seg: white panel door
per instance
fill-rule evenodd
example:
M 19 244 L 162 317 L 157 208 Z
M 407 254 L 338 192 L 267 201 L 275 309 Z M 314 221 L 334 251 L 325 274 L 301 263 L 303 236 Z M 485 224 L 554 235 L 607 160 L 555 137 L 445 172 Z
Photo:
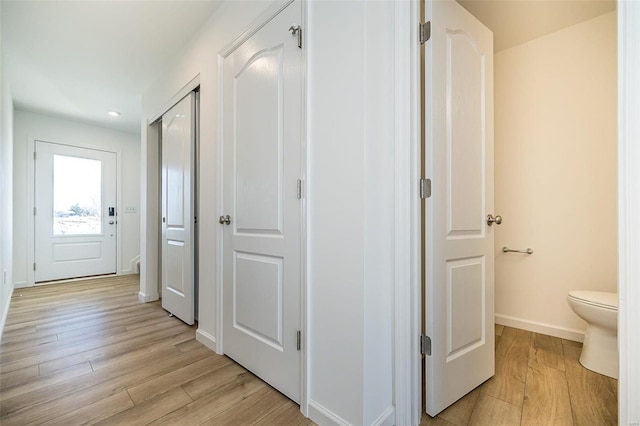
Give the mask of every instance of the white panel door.
M 301 22 L 301 2 L 294 2 L 225 58 L 223 75 L 224 179 L 224 213 L 230 216 L 227 225 L 221 217 L 220 229 L 223 233 L 223 292 L 224 296 L 223 345 L 225 353 L 296 402 L 300 396 L 300 353 L 297 349 L 297 332 L 300 328 L 301 265 L 301 204 L 297 196 L 297 180 L 301 177 L 302 51 L 298 46 L 298 37 L 288 30 Z
M 45 142 L 35 141 L 35 254 L 35 278 L 36 282 L 116 273 L 116 186 L 116 153 Z
M 425 255 L 426 266 L 425 331 L 432 341 L 432 354 L 426 357 L 426 412 L 435 415 L 489 378 L 494 375 L 494 232 L 496 225 L 488 226 L 487 216 L 493 212 L 493 34 L 454 0 L 426 1 L 425 18 L 431 22 L 431 38 L 426 44 L 425 119 L 426 131 L 425 164 L 426 176 L 432 180 L 432 196 L 426 200 Z
M 194 171 L 196 130 L 195 125 L 195 93 L 191 93 L 162 116 L 162 198 L 161 202 L 162 226 L 162 264 L 161 269 L 162 291 L 162 307 L 189 325 L 194 324 L 195 301 L 194 244 L 194 233 L 195 211 L 194 207 L 195 187 Z

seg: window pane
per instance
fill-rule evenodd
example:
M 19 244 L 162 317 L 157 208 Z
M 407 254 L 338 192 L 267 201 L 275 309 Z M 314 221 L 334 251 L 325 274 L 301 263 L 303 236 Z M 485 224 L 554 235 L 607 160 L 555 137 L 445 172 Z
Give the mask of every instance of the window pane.
M 101 161 L 97 160 L 58 155 L 54 155 L 53 161 L 54 179 L 53 185 L 54 215 L 53 227 L 54 235 L 73 235 L 100 234 L 102 230 L 101 215 L 102 210 L 101 199 Z

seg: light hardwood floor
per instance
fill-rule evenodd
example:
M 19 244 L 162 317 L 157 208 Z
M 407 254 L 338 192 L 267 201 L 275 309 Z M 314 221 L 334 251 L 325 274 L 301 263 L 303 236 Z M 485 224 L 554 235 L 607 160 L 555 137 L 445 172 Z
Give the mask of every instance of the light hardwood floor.
M 137 302 L 138 278 L 135 274 L 14 290 L 0 349 L 0 422 L 3 426 L 44 424 L 69 426 L 82 424 L 121 425 L 307 425 L 314 424 L 301 415 L 297 405 L 228 358 L 214 353 L 195 340 L 195 329 L 168 315 L 157 302 L 144 304 Z
M 496 326 L 496 375 L 433 419 L 425 415 L 420 426 L 483 425 L 491 426 L 536 425 L 544 426 L 557 425 L 594 426 L 617 425 L 617 381 L 585 369 L 578 363 L 582 344 L 557 338 L 508 327 Z
M 195 329 L 168 315 L 157 303 L 142 304 L 137 301 L 138 279 L 130 275 L 15 290 L 0 349 L 0 422 L 3 426 L 44 424 L 69 426 L 83 424 L 142 425 L 309 425 L 314 424 L 300 414 L 298 406 L 226 357 L 217 355 L 195 340 Z M 578 362 L 580 344 L 512 328 L 496 326 L 496 375 L 435 418 L 423 417 L 422 426 L 503 425 L 617 425 L 617 382 L 583 368 Z

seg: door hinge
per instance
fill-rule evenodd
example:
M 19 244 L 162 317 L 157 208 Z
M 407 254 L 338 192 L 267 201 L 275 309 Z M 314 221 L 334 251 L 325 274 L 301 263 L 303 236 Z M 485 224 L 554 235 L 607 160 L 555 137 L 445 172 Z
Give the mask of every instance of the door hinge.
M 298 39 L 298 47 L 301 48 L 302 48 L 302 30 L 301 26 L 297 25 L 298 26 L 291 26 L 289 30 L 291 33 L 292 31 L 292 35 L 297 35 Z
M 37 210 L 35 206 L 33 209 L 33 215 L 35 216 L 37 214 Z
M 431 346 L 431 339 L 429 336 L 425 335 L 421 335 L 420 338 L 420 354 L 430 356 L 432 351 Z
M 36 152 L 34 151 L 33 155 L 33 159 L 36 160 Z
M 421 178 L 419 181 L 419 197 L 422 199 L 426 199 L 431 197 L 431 179 L 427 179 Z
M 298 199 L 302 199 L 303 197 L 303 181 L 300 179 L 298 179 L 297 182 L 297 197 Z
M 427 22 L 419 24 L 419 40 L 420 44 L 424 44 L 425 43 L 430 39 L 431 33 L 431 25 L 430 21 L 427 21 Z
M 34 261 L 33 266 L 33 270 L 36 271 L 36 264 Z
M 296 339 L 296 343 L 297 351 L 300 351 L 301 349 L 301 331 L 299 330 L 298 329 Z

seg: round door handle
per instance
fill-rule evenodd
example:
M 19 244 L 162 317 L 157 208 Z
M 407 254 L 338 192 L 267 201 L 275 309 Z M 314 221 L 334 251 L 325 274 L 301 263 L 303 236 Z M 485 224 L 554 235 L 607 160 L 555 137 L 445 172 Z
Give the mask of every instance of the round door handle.
M 222 224 L 226 225 L 230 225 L 231 221 L 231 217 L 229 215 L 219 216 L 219 223 Z
M 492 227 L 493 223 L 496 223 L 496 225 L 500 225 L 502 222 L 502 218 L 500 215 L 496 215 L 495 217 L 491 214 L 490 213 L 487 217 L 487 225 Z

